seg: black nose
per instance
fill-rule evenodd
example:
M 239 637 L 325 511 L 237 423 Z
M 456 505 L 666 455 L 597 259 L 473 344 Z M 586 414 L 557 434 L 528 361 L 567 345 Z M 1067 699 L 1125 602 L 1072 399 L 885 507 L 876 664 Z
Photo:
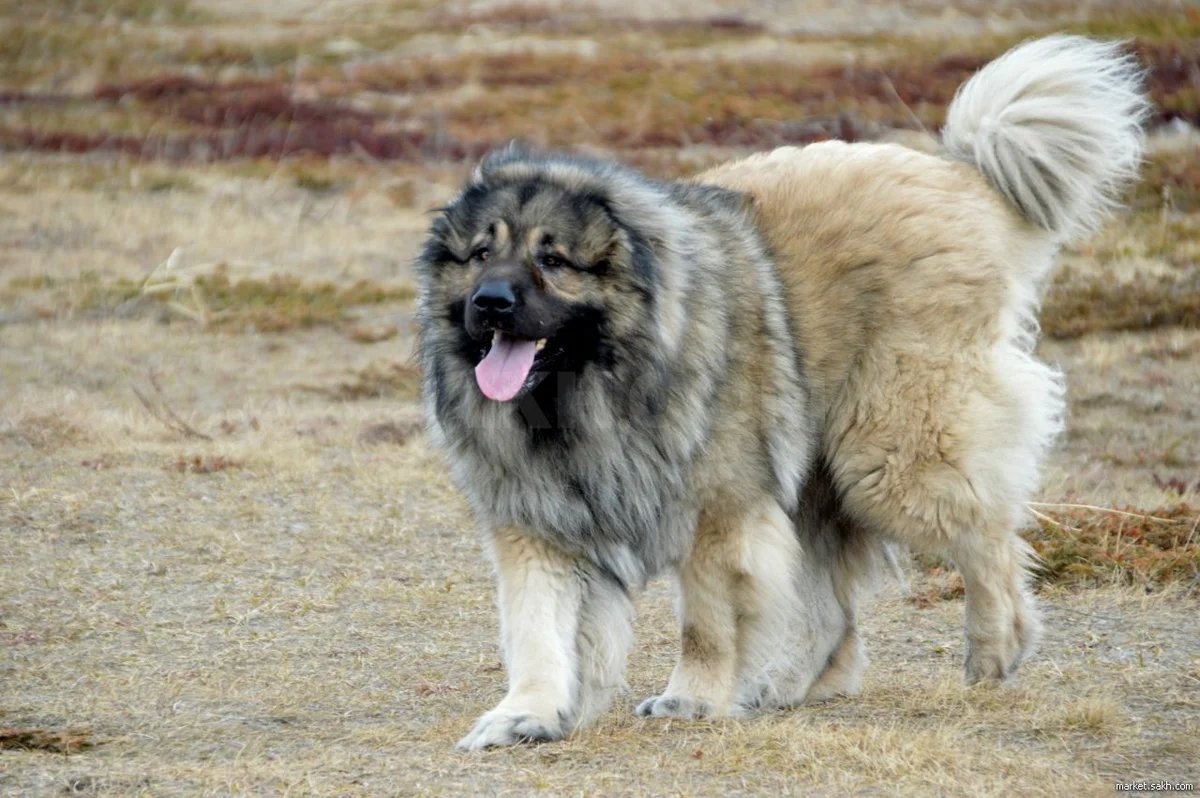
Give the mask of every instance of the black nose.
M 509 280 L 494 279 L 482 281 L 470 299 L 477 310 L 494 314 L 510 314 L 518 301 L 512 284 Z

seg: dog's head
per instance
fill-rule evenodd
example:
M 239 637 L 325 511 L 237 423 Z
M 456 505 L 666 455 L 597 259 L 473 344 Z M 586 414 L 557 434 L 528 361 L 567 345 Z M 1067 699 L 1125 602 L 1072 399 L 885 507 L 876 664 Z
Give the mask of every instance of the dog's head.
M 664 258 L 679 250 L 674 239 L 679 236 L 664 188 L 628 170 L 609 164 L 560 156 L 536 156 L 512 148 L 486 157 L 460 195 L 435 219 L 421 262 L 424 347 L 436 347 L 435 357 L 452 360 L 451 367 L 472 369 L 478 390 L 491 401 L 509 401 L 529 392 L 553 372 L 581 372 L 590 365 L 611 369 L 622 348 L 638 337 L 671 337 L 673 287 L 664 276 Z

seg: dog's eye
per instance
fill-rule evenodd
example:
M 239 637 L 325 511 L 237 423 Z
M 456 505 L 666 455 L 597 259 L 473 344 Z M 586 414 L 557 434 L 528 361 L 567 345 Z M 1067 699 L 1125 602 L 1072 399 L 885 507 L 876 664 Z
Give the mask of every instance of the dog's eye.
M 550 269 L 560 269 L 568 267 L 572 264 L 564 258 L 556 254 L 548 253 L 541 257 L 541 264 L 543 268 Z
M 491 253 L 489 248 L 485 246 L 481 246 L 474 250 L 471 254 L 470 258 L 473 260 L 477 260 L 482 262 L 487 261 L 490 257 Z

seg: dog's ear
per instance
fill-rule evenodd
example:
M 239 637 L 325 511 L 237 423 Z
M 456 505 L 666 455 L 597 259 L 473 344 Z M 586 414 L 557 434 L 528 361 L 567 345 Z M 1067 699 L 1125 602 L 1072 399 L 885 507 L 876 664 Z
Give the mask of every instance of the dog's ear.
M 521 161 L 528 161 L 534 158 L 534 153 L 529 147 L 513 138 L 507 145 L 500 148 L 494 149 L 485 154 L 476 166 L 472 173 L 469 181 L 471 185 L 484 186 L 489 184 L 491 176 L 506 165 Z
M 488 153 L 479 161 L 470 176 L 469 182 L 474 185 L 483 185 L 485 182 L 485 167 L 493 153 Z

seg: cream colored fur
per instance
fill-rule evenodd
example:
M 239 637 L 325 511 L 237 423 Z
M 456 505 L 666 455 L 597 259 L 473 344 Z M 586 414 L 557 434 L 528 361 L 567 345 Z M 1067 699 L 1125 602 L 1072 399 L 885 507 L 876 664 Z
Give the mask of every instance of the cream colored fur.
M 492 556 L 497 570 L 502 646 L 509 677 L 509 692 L 499 705 L 480 719 L 473 730 L 457 744 L 463 749 L 472 750 L 491 746 L 515 736 L 532 740 L 549 737 L 570 719 L 559 717 L 560 708 L 572 705 L 579 690 L 578 652 L 575 643 L 582 597 L 582 584 L 575 576 L 574 563 L 551 546 L 511 530 L 503 530 L 491 536 Z
M 632 605 L 627 594 L 609 580 L 598 576 L 551 545 L 510 527 L 489 535 L 489 550 L 497 573 L 502 647 L 509 678 L 509 692 L 496 708 L 481 717 L 472 731 L 457 744 L 461 750 L 475 750 L 519 740 L 559 739 L 574 727 L 586 724 L 609 705 L 614 693 L 622 686 L 626 655 L 632 643 Z
M 1140 159 L 1142 110 L 1137 71 L 1116 46 L 1076 37 L 1053 37 L 1016 49 L 990 65 L 964 86 L 950 111 L 946 137 L 953 159 L 892 145 L 827 143 L 780 150 L 716 168 L 698 179 L 752 196 L 761 229 L 771 245 L 798 330 L 815 411 L 822 419 L 823 451 L 845 510 L 861 524 L 907 544 L 952 557 L 967 584 L 967 680 L 1002 679 L 1033 650 L 1040 626 L 1027 589 L 1028 548 L 1017 535 L 1045 450 L 1062 425 L 1061 375 L 1032 357 L 1039 284 L 1051 268 L 1058 245 L 1094 228 Z

